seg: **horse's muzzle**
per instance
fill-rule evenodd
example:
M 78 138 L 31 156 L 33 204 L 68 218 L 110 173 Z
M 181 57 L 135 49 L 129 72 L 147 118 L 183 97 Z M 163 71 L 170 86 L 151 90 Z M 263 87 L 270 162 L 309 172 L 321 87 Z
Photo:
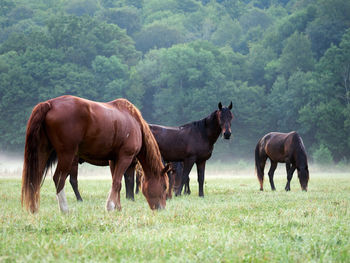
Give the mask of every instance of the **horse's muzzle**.
M 228 139 L 226 140 L 230 139 L 231 133 L 229 132 L 225 132 L 223 137 L 225 138 L 223 139 Z

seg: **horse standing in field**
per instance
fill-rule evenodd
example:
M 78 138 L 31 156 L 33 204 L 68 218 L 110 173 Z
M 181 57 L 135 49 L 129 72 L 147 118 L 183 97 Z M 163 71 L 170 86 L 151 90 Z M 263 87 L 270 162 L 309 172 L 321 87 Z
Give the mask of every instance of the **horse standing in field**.
M 106 204 L 106 210 L 121 209 L 120 198 L 121 178 L 136 156 L 141 163 L 145 172 L 142 187 L 142 191 L 146 198 L 151 209 L 164 208 L 166 204 L 166 193 L 168 186 L 168 180 L 166 174 L 169 168 L 163 166 L 158 146 L 147 124 L 136 107 L 124 98 L 105 103 L 95 102 L 72 96 L 63 96 L 40 103 L 34 108 L 27 125 L 22 180 L 22 193 L 21 197 L 22 203 L 33 213 L 39 209 L 40 186 L 44 176 L 51 164 L 57 160 L 57 166 L 53 178 L 56 188 L 56 193 L 60 209 L 63 213 L 69 211 L 64 190 L 65 181 L 69 173 L 74 171 L 74 160 L 80 159 L 95 165 L 110 166 L 112 173 L 112 186 Z
M 150 128 L 157 142 L 164 161 L 169 162 L 184 162 L 182 181 L 175 194 L 180 196 L 184 184 L 186 184 L 185 194 L 190 194 L 189 181 L 189 174 L 194 164 L 196 162 L 199 187 L 199 196 L 203 197 L 204 193 L 203 189 L 205 168 L 206 161 L 211 157 L 214 145 L 221 133 L 225 139 L 229 139 L 231 135 L 231 122 L 233 118 L 232 110 L 232 101 L 228 107 L 223 107 L 220 101 L 218 105 L 218 109 L 205 118 L 177 127 L 169 127 L 150 124 Z
M 257 175 L 260 183 L 260 190 L 263 190 L 264 169 L 267 158 L 269 158 L 271 162 L 271 166 L 269 172 L 268 172 L 271 189 L 275 191 L 274 179 L 273 181 L 274 172 L 277 166 L 277 163 L 286 163 L 287 177 L 287 183 L 285 187 L 285 191 L 290 191 L 290 182 L 293 176 L 295 169 L 297 169 L 300 184 L 303 191 L 307 191 L 309 176 L 307 157 L 305 148 L 301 138 L 297 132 L 294 131 L 289 133 L 284 133 L 272 132 L 267 134 L 260 139 L 255 149 L 255 163 Z

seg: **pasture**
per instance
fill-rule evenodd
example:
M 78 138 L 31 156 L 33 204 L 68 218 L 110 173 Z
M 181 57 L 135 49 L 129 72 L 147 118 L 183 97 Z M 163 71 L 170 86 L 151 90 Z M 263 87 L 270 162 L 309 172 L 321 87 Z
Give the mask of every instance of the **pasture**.
M 315 169 L 310 170 L 309 192 L 301 192 L 296 173 L 291 184 L 291 192 L 285 192 L 286 177 L 283 164 L 276 171 L 275 178 L 276 192 L 272 192 L 265 176 L 265 192 L 259 192 L 259 184 L 253 169 L 242 168 L 239 163 L 235 166 L 217 164 L 212 166 L 209 161 L 205 183 L 205 198 L 199 198 L 196 174 L 191 173 L 191 195 L 178 197 L 168 200 L 166 210 L 152 212 L 142 194 L 137 195 L 134 202 L 125 199 L 125 189 L 123 184 L 121 202 L 123 211 L 105 212 L 105 204 L 111 183 L 107 169 L 84 166 L 79 169 L 79 187 L 84 201 L 78 204 L 67 179 L 65 187 L 70 210 L 65 216 L 59 212 L 52 178 L 48 175 L 41 190 L 41 202 L 38 214 L 32 215 L 22 210 L 20 203 L 20 191 L 21 187 L 20 170 L 2 170 L 0 176 L 0 262 L 49 262 L 53 261 L 92 262 L 263 262 L 349 262 L 350 255 L 350 173 L 342 171 L 332 173 Z M 94 175 L 103 174 L 100 178 Z

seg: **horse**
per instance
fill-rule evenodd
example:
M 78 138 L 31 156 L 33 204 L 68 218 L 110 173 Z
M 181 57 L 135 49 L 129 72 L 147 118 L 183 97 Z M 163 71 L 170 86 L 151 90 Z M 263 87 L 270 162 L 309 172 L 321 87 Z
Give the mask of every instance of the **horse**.
M 176 175 L 178 171 L 177 164 L 179 163 L 175 162 L 171 162 L 170 164 L 169 162 L 169 170 L 167 173 L 168 178 L 169 182 L 169 187 L 166 196 L 167 200 L 172 198 L 172 193 L 174 186 Z M 136 185 L 135 194 L 138 194 L 141 186 L 142 181 L 143 173 L 142 167 L 140 165 L 136 165 L 135 170 L 136 175 L 135 177 L 136 181 Z M 129 173 L 131 174 L 125 174 L 125 178 L 127 190 L 127 197 L 128 199 L 128 195 L 130 199 L 134 200 L 134 198 L 132 195 L 133 191 L 133 187 L 128 187 L 127 184 L 130 184 L 131 181 L 130 178 L 134 178 L 134 173 Z M 182 176 L 182 172 L 181 170 L 181 174 Z M 133 181 L 132 184 L 133 186 Z
M 308 164 L 306 151 L 302 139 L 297 132 L 293 131 L 289 133 L 285 133 L 271 132 L 262 137 L 258 142 L 255 149 L 255 164 L 257 175 L 260 185 L 260 190 L 263 191 L 264 168 L 267 158 L 269 158 L 271 162 L 271 166 L 268 173 L 272 191 L 276 190 L 273 179 L 275 170 L 277 166 L 277 163 L 286 163 L 287 179 L 287 183 L 285 187 L 285 191 L 290 191 L 290 182 L 292 179 L 295 169 L 297 169 L 300 184 L 303 191 L 307 191 L 309 176 Z
M 205 165 L 207 160 L 211 157 L 214 145 L 221 133 L 226 140 L 230 139 L 231 133 L 231 122 L 234 117 L 231 111 L 232 107 L 232 101 L 228 107 L 223 107 L 220 101 L 218 104 L 218 109 L 213 112 L 208 116 L 198 121 L 196 121 L 177 127 L 169 127 L 152 124 L 149 124 L 150 129 L 155 137 L 157 142 L 163 159 L 167 162 L 184 162 L 182 181 L 175 193 L 176 196 L 181 195 L 183 185 L 186 184 L 185 194 L 190 194 L 191 192 L 189 186 L 189 174 L 194 164 L 196 162 L 199 187 L 199 196 L 204 197 L 203 185 L 204 181 Z
M 91 164 L 104 166 L 109 165 L 112 173 L 112 185 L 107 199 L 106 206 L 107 211 L 121 210 L 120 198 L 121 182 L 122 176 L 135 158 L 139 160 L 145 172 L 144 181 L 142 185 L 142 191 L 149 205 L 152 210 L 166 208 L 166 193 L 168 186 L 168 179 L 166 175 L 169 167 L 162 164 L 160 151 L 148 125 L 137 108 L 126 99 L 118 99 L 108 102 L 96 102 L 73 96 L 66 95 L 39 103 L 34 107 L 27 124 L 24 155 L 24 162 L 22 176 L 21 202 L 32 214 L 39 210 L 40 189 L 44 176 L 53 163 L 57 161 L 57 166 L 53 178 L 56 189 L 56 194 L 60 210 L 64 213 L 69 211 L 64 189 L 65 181 L 69 173 L 75 170 L 73 166 L 74 160 L 81 159 Z

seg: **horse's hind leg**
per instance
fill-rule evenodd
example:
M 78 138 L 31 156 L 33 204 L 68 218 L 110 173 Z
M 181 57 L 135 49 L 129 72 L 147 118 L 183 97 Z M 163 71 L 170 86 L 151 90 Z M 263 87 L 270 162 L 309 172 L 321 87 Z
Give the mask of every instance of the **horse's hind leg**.
M 287 183 L 285 187 L 286 192 L 287 191 L 290 191 L 290 182 L 293 176 L 293 174 L 296 168 L 293 164 L 291 167 L 289 161 L 287 164 L 286 162 L 287 178 Z
M 79 159 L 78 156 L 76 156 L 73 161 L 70 172 L 69 171 L 70 179 L 70 183 L 74 191 L 77 201 L 83 201 L 81 197 L 80 193 L 78 189 L 78 182 L 77 178 L 78 174 L 78 163 Z
M 277 166 L 277 162 L 271 161 L 271 165 L 268 173 L 269 176 L 270 186 L 271 184 L 271 188 L 274 192 L 276 189 L 274 183 L 273 176 L 274 178 L 274 173 Z
M 184 162 L 184 167 L 182 176 L 182 180 L 180 185 L 176 192 L 175 196 L 181 195 L 182 189 L 185 183 L 186 184 L 187 182 L 188 188 L 189 188 L 189 174 L 194 164 L 194 160 L 190 159 L 186 159 Z M 184 192 L 184 194 L 190 194 L 190 190 L 188 189 L 188 192 Z
M 74 158 L 74 154 L 64 154 L 60 153 L 59 155 L 58 153 L 58 161 L 55 173 L 54 174 L 53 178 L 56 188 L 56 192 L 59 206 L 60 210 L 64 213 L 68 212 L 68 205 L 64 189 L 65 182 L 71 167 Z

